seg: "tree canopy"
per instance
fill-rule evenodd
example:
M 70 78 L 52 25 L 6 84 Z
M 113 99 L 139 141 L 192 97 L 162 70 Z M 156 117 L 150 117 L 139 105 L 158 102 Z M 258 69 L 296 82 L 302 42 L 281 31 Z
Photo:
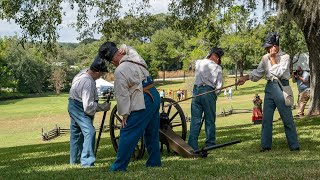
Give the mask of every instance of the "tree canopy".
M 55 47 L 58 36 L 58 30 L 62 22 L 66 7 L 77 11 L 77 21 L 73 25 L 79 33 L 80 40 L 91 38 L 94 31 L 102 32 L 105 36 L 100 40 L 114 40 L 118 42 L 129 42 L 141 49 L 149 49 L 151 53 L 143 52 L 144 56 L 151 59 L 149 65 L 153 64 L 156 70 L 161 64 L 173 62 L 182 57 L 184 62 L 192 63 L 190 59 L 203 55 L 205 50 L 213 46 L 222 45 L 232 51 L 236 50 L 243 67 L 245 67 L 245 62 L 255 59 L 255 54 L 260 54 L 255 47 L 267 31 L 277 30 L 282 32 L 281 44 L 291 56 L 306 49 L 303 44 L 305 40 L 310 57 L 311 83 L 311 105 L 309 109 L 309 114 L 320 114 L 320 92 L 320 71 L 320 3 L 316 0 L 263 0 L 264 7 L 274 11 L 278 11 L 278 15 L 275 19 L 286 19 L 284 24 L 278 25 L 277 20 L 268 19 L 264 27 L 268 25 L 269 29 L 262 30 L 255 19 L 251 19 L 250 15 L 257 6 L 256 1 L 250 0 L 244 0 L 239 3 L 233 0 L 171 0 L 169 7 L 169 16 L 152 16 L 148 10 L 150 4 L 149 0 L 126 1 L 114 0 L 101 1 L 97 0 L 77 1 L 73 0 L 45 1 L 32 0 L 27 1 L 1 0 L 0 5 L 0 18 L 13 21 L 19 25 L 22 30 L 22 37 L 19 41 L 25 44 L 31 42 L 44 44 L 44 49 L 51 51 Z M 67 55 L 70 62 L 87 64 L 95 52 L 94 48 L 85 47 L 75 59 Z M 4 77 L 8 77 L 12 71 L 7 69 L 8 63 L 4 61 L 4 56 L 0 54 L 0 62 Z M 28 61 L 28 53 L 25 58 L 28 65 L 36 61 L 35 66 L 42 63 L 37 56 Z M 89 24 L 89 12 L 95 14 L 95 23 Z M 129 10 L 123 14 L 120 13 L 123 5 L 129 6 Z M 168 42 L 164 45 L 161 41 L 166 34 L 172 34 L 167 38 Z M 88 43 L 96 44 L 91 47 L 95 47 L 99 42 Z M 153 47 L 158 47 L 157 51 L 153 51 Z M 39 87 L 33 86 L 37 89 L 32 91 L 39 91 Z M 301 30 L 297 35 L 295 33 Z

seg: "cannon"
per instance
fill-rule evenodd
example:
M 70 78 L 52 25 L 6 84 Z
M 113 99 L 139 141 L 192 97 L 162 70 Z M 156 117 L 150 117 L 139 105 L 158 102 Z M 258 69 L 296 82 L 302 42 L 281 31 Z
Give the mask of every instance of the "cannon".
M 185 142 L 187 133 L 187 128 L 186 119 L 182 109 L 178 103 L 172 99 L 168 98 L 161 98 L 160 119 L 160 127 L 159 132 L 160 138 L 161 151 L 163 151 L 164 144 L 166 146 L 168 151 L 172 150 L 183 157 L 189 158 L 202 157 L 207 157 L 208 153 L 210 150 L 230 145 L 235 144 L 240 142 L 240 140 L 236 140 L 200 149 L 195 150 Z M 118 148 L 118 144 L 120 133 L 121 121 L 122 121 L 121 117 L 117 113 L 117 106 L 115 106 L 111 112 L 109 124 L 110 130 L 110 137 L 115 151 L 117 152 Z M 132 156 L 135 159 L 139 159 L 143 157 L 145 151 L 145 147 L 143 137 L 139 141 Z

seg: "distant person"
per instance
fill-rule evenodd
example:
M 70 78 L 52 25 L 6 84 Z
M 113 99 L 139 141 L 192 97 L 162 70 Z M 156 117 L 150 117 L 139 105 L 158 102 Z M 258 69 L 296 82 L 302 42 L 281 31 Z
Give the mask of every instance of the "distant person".
M 310 98 L 310 74 L 302 69 L 300 65 L 299 67 L 298 65 L 296 73 L 293 73 L 292 76 L 292 81 L 297 83 L 298 91 L 299 91 L 298 100 L 298 112 L 296 116 L 297 117 L 305 116 L 304 115 L 304 110 L 306 105 Z
M 289 86 L 290 70 L 290 56 L 280 50 L 279 43 L 279 39 L 280 37 L 278 33 L 269 33 L 266 38 L 263 47 L 268 52 L 262 58 L 257 68 L 251 72 L 251 74 L 241 77 L 238 82 L 240 86 L 245 83 L 248 79 L 255 82 L 259 80 L 264 76 L 268 80 L 265 89 L 265 93 L 263 109 L 263 115 L 261 135 L 261 152 L 263 152 L 271 150 L 272 143 L 272 139 L 273 119 L 275 109 L 277 108 L 281 117 L 283 123 L 286 136 L 290 151 L 299 151 L 300 149 L 296 128 L 293 119 L 291 108 L 291 106 L 286 106 L 282 90 L 279 84 L 280 80 L 283 86 Z
M 69 95 L 68 110 L 71 119 L 70 124 L 70 164 L 75 164 L 80 163 L 84 167 L 89 167 L 94 166 L 95 158 L 94 152 L 95 142 L 95 129 L 93 125 L 93 121 L 95 113 L 99 111 L 108 111 L 110 108 L 110 104 L 106 102 L 102 104 L 98 104 L 98 96 L 95 79 L 96 80 L 103 76 L 107 71 L 107 67 L 105 62 L 101 58 L 97 57 L 91 65 L 89 69 L 82 70 L 80 73 L 75 76 L 73 80 Z
M 221 88 L 223 80 L 221 64 L 221 59 L 224 54 L 224 52 L 221 48 L 215 47 L 210 50 L 210 51 L 206 58 L 202 60 L 197 60 L 195 63 L 195 79 L 193 91 L 193 96 L 210 91 L 213 92 L 200 96 L 196 97 L 192 99 L 191 108 L 191 116 L 190 133 L 188 141 L 188 144 L 195 150 L 199 149 L 198 144 L 198 137 L 200 132 L 202 117 L 203 113 L 204 115 L 206 137 L 205 146 L 211 146 L 216 144 L 216 127 L 215 123 L 216 119 L 216 107 L 217 95 L 221 92 L 219 91 L 214 92 L 213 90 Z
M 232 99 L 232 88 L 230 87 L 228 91 L 229 99 Z
M 182 96 L 182 92 L 180 88 L 177 92 L 177 100 L 180 101 Z
M 224 89 L 224 97 L 227 98 L 228 98 L 228 94 L 227 89 Z
M 254 105 L 252 113 L 253 113 L 252 118 L 252 122 L 255 124 L 261 124 L 262 122 L 263 113 L 262 112 L 262 100 L 261 100 L 259 95 L 257 93 L 254 97 L 253 101 L 252 99 Z
M 159 92 L 160 98 L 164 98 L 165 96 L 165 92 L 166 91 L 162 90 Z

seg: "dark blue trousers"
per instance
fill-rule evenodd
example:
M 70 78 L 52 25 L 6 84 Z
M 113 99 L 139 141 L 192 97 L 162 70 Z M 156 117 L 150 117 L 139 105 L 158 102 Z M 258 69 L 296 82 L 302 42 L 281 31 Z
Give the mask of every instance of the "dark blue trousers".
M 284 100 L 283 94 L 281 89 L 278 83 L 278 80 L 268 81 L 265 89 L 265 93 L 263 111 L 263 116 L 261 136 L 261 148 L 271 148 L 272 142 L 273 117 L 275 109 L 277 108 L 281 117 L 283 123 L 287 141 L 290 149 L 294 149 L 299 148 L 299 144 L 297 134 L 296 128 L 294 123 L 292 113 L 291 106 L 286 106 Z M 288 80 L 282 80 L 282 83 L 284 86 L 289 84 Z
M 110 171 L 125 171 L 130 161 L 130 159 L 140 138 L 144 135 L 144 139 L 147 150 L 149 156 L 145 166 L 150 167 L 161 166 L 160 154 L 159 141 L 159 128 L 160 120 L 159 115 L 160 101 L 160 97 L 158 92 L 154 86 L 149 90 L 153 97 L 154 101 L 152 99 L 147 93 L 144 93 L 145 106 L 146 108 L 142 110 L 131 112 L 127 119 L 125 127 L 120 129 L 119 145 L 118 150 L 115 161 L 110 168 Z M 144 87 L 153 82 L 149 80 L 147 83 L 143 83 Z
M 191 116 L 190 133 L 188 141 L 188 144 L 195 150 L 199 149 L 198 146 L 198 137 L 200 132 L 201 126 L 202 115 L 204 114 L 205 125 L 206 139 L 206 146 L 211 146 L 216 144 L 216 128 L 215 124 L 216 118 L 216 102 L 217 98 L 216 94 L 213 92 L 192 99 L 191 108 Z M 213 88 L 209 86 L 194 86 L 193 91 L 193 96 L 213 90 Z

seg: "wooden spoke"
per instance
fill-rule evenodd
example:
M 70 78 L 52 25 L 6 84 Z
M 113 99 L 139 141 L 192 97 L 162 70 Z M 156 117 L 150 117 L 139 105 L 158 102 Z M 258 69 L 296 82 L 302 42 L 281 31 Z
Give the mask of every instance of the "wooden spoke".
M 178 124 L 171 125 L 171 127 L 175 127 L 182 126 L 182 123 Z
M 110 117 L 110 135 L 113 146 L 115 151 L 117 152 L 118 150 L 118 146 L 120 135 L 120 131 L 122 119 L 121 118 L 117 113 L 117 106 L 115 106 L 112 110 Z M 143 157 L 145 150 L 145 148 L 143 138 L 141 138 L 135 149 L 135 151 L 132 156 L 133 159 L 140 159 Z
M 167 111 L 165 111 L 166 113 L 166 117 L 170 119 L 163 120 L 169 122 L 166 122 L 171 128 L 176 127 L 176 128 L 172 130 L 175 131 L 183 140 L 187 140 L 186 139 L 187 130 L 186 119 L 182 110 L 179 104 L 171 104 L 175 102 L 173 99 L 167 98 L 162 98 L 161 101 L 162 104 L 167 104 L 169 105 Z M 161 122 L 161 119 L 160 120 Z
M 117 119 L 120 123 L 122 123 L 122 119 L 118 116 L 120 115 L 114 114 Z
M 168 108 L 167 114 L 169 117 L 171 110 L 172 106 L 171 104 Z
M 179 114 L 178 110 L 170 119 L 169 122 L 173 122 L 171 121 Z

